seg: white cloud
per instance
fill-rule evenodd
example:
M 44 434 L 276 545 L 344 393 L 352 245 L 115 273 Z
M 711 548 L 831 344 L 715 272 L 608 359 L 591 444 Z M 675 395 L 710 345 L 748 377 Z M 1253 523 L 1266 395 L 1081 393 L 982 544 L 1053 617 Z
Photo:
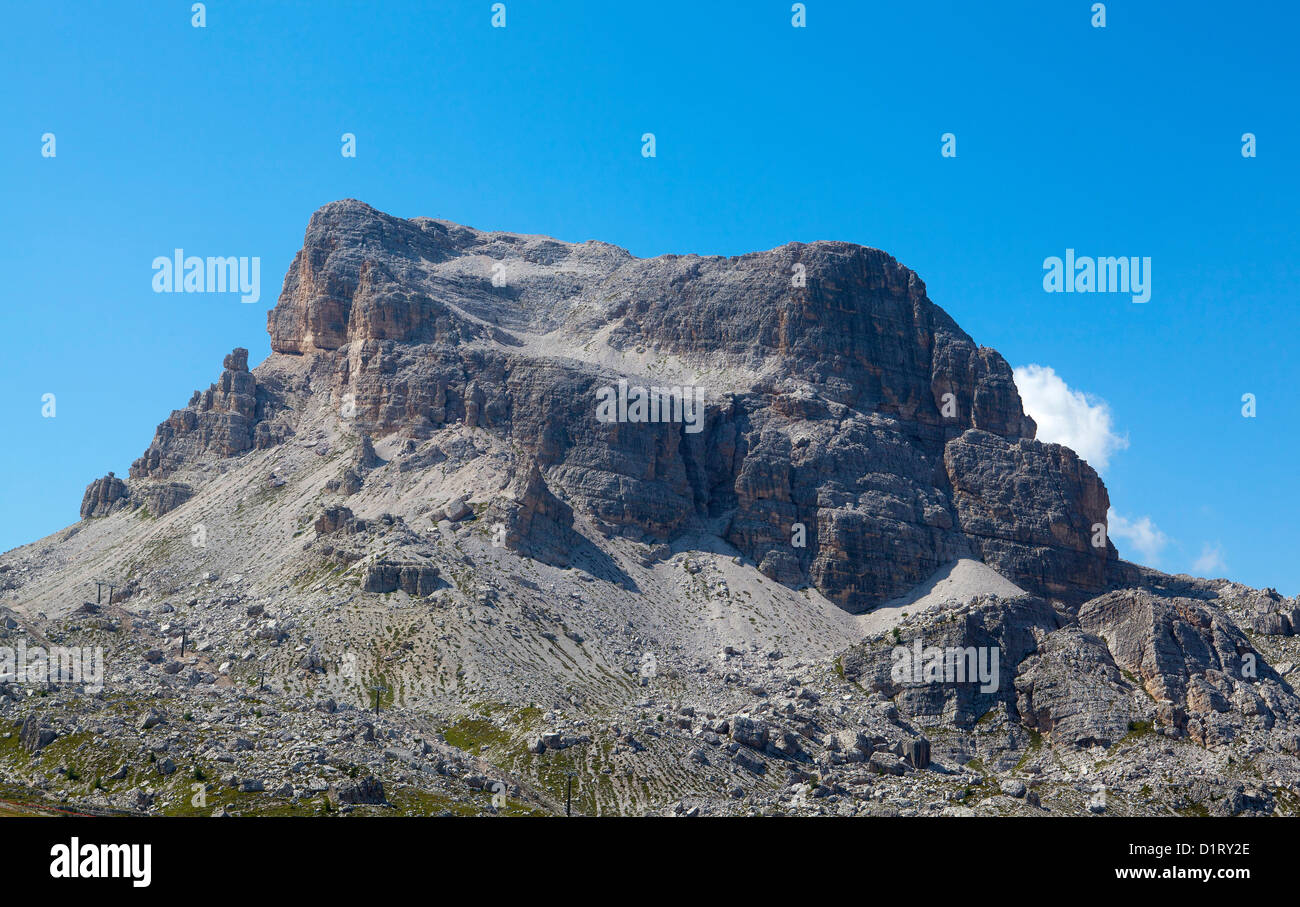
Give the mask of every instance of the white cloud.
M 1192 564 L 1192 571 L 1194 575 L 1211 578 L 1224 575 L 1228 569 L 1221 545 L 1217 542 L 1212 545 L 1208 542 L 1203 544 L 1201 552 Z
M 1110 538 L 1122 540 L 1138 552 L 1142 563 L 1153 567 L 1157 566 L 1162 551 L 1169 541 L 1168 537 L 1146 516 L 1133 520 L 1127 519 L 1111 508 L 1107 516 L 1107 531 Z
M 1071 388 L 1050 367 L 1031 364 L 1015 368 L 1013 374 L 1026 412 L 1038 425 L 1037 438 L 1045 442 L 1062 444 L 1072 449 L 1098 471 L 1107 468 L 1112 453 L 1129 447 L 1128 437 L 1114 432 L 1109 404 L 1104 400 Z

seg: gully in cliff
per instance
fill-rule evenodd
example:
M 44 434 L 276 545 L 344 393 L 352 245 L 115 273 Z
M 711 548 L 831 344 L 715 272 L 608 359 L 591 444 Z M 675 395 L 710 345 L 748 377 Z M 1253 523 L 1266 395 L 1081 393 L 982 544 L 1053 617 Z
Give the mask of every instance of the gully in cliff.
M 629 386 L 627 379 L 619 379 L 617 387 L 603 386 L 597 389 L 596 417 L 602 423 L 625 422 L 638 423 L 683 422 L 687 433 L 698 433 L 703 429 L 704 409 L 704 388 L 688 386 L 659 387 Z

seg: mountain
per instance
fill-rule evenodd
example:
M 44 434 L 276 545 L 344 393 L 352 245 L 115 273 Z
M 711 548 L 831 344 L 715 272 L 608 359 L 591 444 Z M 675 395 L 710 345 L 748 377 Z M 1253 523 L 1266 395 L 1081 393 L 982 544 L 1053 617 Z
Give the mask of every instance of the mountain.
M 1068 448 L 1038 441 L 1004 359 L 977 344 L 928 298 L 921 278 L 881 251 L 841 242 L 796 243 L 732 258 L 670 255 L 641 260 L 612 245 L 479 230 L 432 218 L 398 219 L 350 199 L 317 210 L 268 319 L 272 355 L 250 370 L 246 349 L 227 355 L 217 381 L 168 417 L 125 480 L 110 474 L 87 486 L 78 525 L 0 557 L 7 638 L 104 647 L 107 675 L 101 692 L 63 683 L 36 703 L 0 683 L 0 711 L 24 731 L 0 762 L 0 778 L 91 808 L 184 811 L 190 774 L 206 774 L 220 810 L 556 811 L 556 778 L 578 772 L 584 812 L 1287 812 L 1300 803 L 1300 705 L 1286 677 L 1299 659 L 1300 601 L 1219 581 L 1166 576 L 1124 561 L 1104 534 L 1109 495 L 1095 471 Z M 114 583 L 111 600 L 89 601 L 98 579 Z M 75 749 L 89 735 L 112 745 Z
M 612 246 L 479 231 L 432 219 L 399 220 L 356 202 L 339 202 L 315 213 L 268 323 L 274 355 L 253 374 L 233 356 L 216 386 L 169 419 L 131 473 L 133 479 L 164 479 L 205 459 L 276 446 L 304 429 L 290 376 L 308 366 L 310 393 L 341 412 L 347 400 L 355 433 L 377 440 L 396 437 L 420 445 L 457 426 L 477 430 L 514 449 L 504 473 L 537 477 L 531 492 L 560 499 L 602 533 L 662 544 L 691 528 L 710 527 L 775 581 L 812 585 L 837 605 L 856 613 L 906 590 L 958 557 L 976 557 L 1032 591 L 1077 600 L 1103 590 L 1116 550 L 1091 545 L 1094 524 L 1104 523 L 1109 499 L 1096 473 L 1065 448 L 1037 443 L 1004 359 L 978 346 L 927 298 L 920 278 L 883 253 L 844 243 L 794 244 L 733 259 L 671 256 L 641 261 Z M 683 423 L 604 424 L 596 419 L 597 390 L 622 378 L 638 386 L 700 387 L 707 405 L 702 429 L 691 433 Z M 562 508 L 556 525 L 520 526 L 518 514 L 506 514 L 511 548 L 525 552 L 551 548 L 555 532 L 574 528 Z M 792 547 L 792 525 L 806 526 L 806 546 Z

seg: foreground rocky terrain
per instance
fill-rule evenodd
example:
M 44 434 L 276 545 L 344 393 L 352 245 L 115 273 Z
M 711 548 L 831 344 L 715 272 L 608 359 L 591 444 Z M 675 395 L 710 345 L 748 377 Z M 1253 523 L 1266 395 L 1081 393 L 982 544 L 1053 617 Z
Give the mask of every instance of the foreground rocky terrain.
M 795 244 L 731 259 L 673 255 L 642 261 L 613 246 L 482 231 L 431 219 L 401 220 L 349 200 L 316 211 L 268 323 L 273 355 L 252 370 L 242 348 L 227 356 L 216 382 L 169 416 L 125 479 L 109 474 L 87 486 L 80 523 L 0 557 L 0 647 L 101 647 L 101 682 L 0 681 L 0 799 L 34 808 L 185 814 L 560 814 L 617 814 L 1043 815 L 1294 814 L 1300 805 L 1300 704 L 1288 680 L 1300 658 L 1300 601 L 1218 580 L 1168 576 L 1125 562 L 1104 534 L 1109 498 L 1096 472 L 1067 448 L 1037 441 L 1004 359 L 974 342 L 929 299 L 919 278 L 882 252 L 842 243 Z M 597 402 L 621 386 L 680 388 L 677 419 L 602 419 Z

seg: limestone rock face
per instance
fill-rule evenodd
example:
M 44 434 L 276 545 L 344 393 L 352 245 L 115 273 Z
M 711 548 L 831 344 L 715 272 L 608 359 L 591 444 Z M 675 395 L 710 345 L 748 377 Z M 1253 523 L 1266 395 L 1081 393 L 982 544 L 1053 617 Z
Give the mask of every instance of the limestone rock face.
M 100 697 L 58 691 L 44 703 L 78 705 L 48 725 L 39 698 L 0 681 L 0 707 L 30 753 L 69 733 L 125 740 L 131 753 L 164 747 L 174 759 L 229 749 L 242 791 L 325 792 L 342 808 L 384 803 L 384 784 L 432 781 L 438 797 L 482 811 L 494 778 L 555 793 L 543 760 L 493 761 L 511 747 L 460 748 L 446 733 L 480 703 L 535 756 L 588 743 L 652 783 L 593 794 L 598 812 L 761 813 L 964 812 L 1291 812 L 1300 765 L 1300 701 L 1287 679 L 1300 675 L 1300 598 L 1126 564 L 1106 538 L 1108 492 L 1094 470 L 1067 448 L 1036 441 L 1005 360 L 976 344 L 928 299 L 923 282 L 885 253 L 840 242 L 797 244 L 731 258 L 669 255 L 643 261 L 607 244 L 480 231 L 437 220 L 393 218 L 353 201 L 318 210 L 269 319 L 272 355 L 252 369 L 242 348 L 226 356 L 216 381 L 163 423 L 126 482 L 110 473 L 85 489 L 81 525 L 0 556 L 0 636 L 97 643 L 116 633 L 105 681 L 135 687 L 158 708 L 127 720 Z M 280 758 L 289 739 L 332 748 L 326 762 Z M 253 680 L 269 721 L 239 723 Z M 87 786 L 50 774 L 51 790 L 75 803 Z M 203 729 L 216 724 L 257 737 L 227 746 Z M 326 765 L 373 765 L 375 774 L 342 781 Z M 669 409 L 644 419 L 645 388 Z
M 331 784 L 327 791 L 327 797 L 333 805 L 339 805 L 384 804 L 385 800 L 383 783 L 371 775 L 356 782 L 347 782 L 336 785 Z
M 342 506 L 333 506 L 325 509 L 317 518 L 314 523 L 314 529 L 317 536 L 328 535 L 339 532 L 347 534 L 355 534 L 365 530 L 365 521 L 357 520 L 349 508 Z
M 86 489 L 81 507 L 81 519 L 107 516 L 120 510 L 143 506 L 149 515 L 156 517 L 161 516 L 179 507 L 191 498 L 194 490 L 190 485 L 178 482 L 138 482 L 131 484 L 117 478 L 110 472 L 107 476 L 93 481 Z
M 28 715 L 19 729 L 19 738 L 20 744 L 28 753 L 35 754 L 53 742 L 59 735 L 51 728 L 39 721 L 35 715 Z
M 1233 600 L 1246 614 L 1249 626 L 1254 632 L 1269 635 L 1291 636 L 1300 635 L 1300 597 L 1286 598 L 1273 589 L 1256 590 L 1236 583 L 1229 583 L 1217 590 L 1219 596 Z
M 861 611 L 909 588 L 954 558 L 978 556 L 1030 592 L 1076 603 L 1103 590 L 1117 551 L 1090 546 L 1094 523 L 1104 522 L 1108 496 L 1096 473 L 1065 448 L 1037 443 L 1005 360 L 978 345 L 927 297 L 922 280 L 884 252 L 841 242 L 796 243 L 732 258 L 670 255 L 640 260 L 609 244 L 487 232 L 428 218 L 402 220 L 349 199 L 317 210 L 268 322 L 273 358 L 250 374 L 245 350 L 230 354 L 217 383 L 171 415 L 130 473 L 135 478 L 166 476 L 185 466 L 273 446 L 293 433 L 294 408 L 327 405 L 364 439 L 358 458 L 326 490 L 355 494 L 378 459 L 369 445 L 395 434 L 419 443 L 456 427 L 489 433 L 516 451 L 514 509 L 502 514 L 509 546 L 562 562 L 571 512 L 599 532 L 659 544 L 703 527 L 722 536 L 775 580 L 793 586 L 810 584 L 847 611 Z M 701 411 L 657 421 L 599 419 L 598 396 L 622 380 L 635 387 L 679 388 Z M 277 383 L 285 358 L 309 357 L 310 385 L 294 390 Z
M 1105 538 L 1094 527 L 1105 526 L 1110 499 L 1095 471 L 1068 448 L 1020 439 L 1014 442 L 990 433 L 972 430 L 949 442 L 944 450 L 944 466 L 953 485 L 958 524 L 986 563 L 1025 586 L 1043 594 L 1075 602 L 1105 586 L 1107 564 L 1118 556 L 1108 539 L 1104 547 L 1092 545 L 1093 538 Z
M 1242 736 L 1287 727 L 1300 716 L 1300 698 L 1236 625 L 1226 608 L 1248 612 L 1256 592 L 1184 578 L 1168 578 L 1173 586 L 1204 597 L 1169 595 L 1148 587 L 1112 591 L 1085 602 L 1077 609 L 1055 608 L 1037 596 L 980 595 L 967 604 L 927 610 L 902 619 L 891 633 L 874 635 L 840 655 L 844 677 L 890 699 L 903 717 L 919 726 L 968 728 L 986 724 L 1036 733 L 1051 744 L 1074 748 L 1107 747 L 1154 731 L 1171 739 L 1188 738 L 1201 746 L 1214 747 Z M 970 658 L 997 652 L 996 684 L 975 680 Z M 965 665 L 966 675 L 944 673 L 949 666 Z

